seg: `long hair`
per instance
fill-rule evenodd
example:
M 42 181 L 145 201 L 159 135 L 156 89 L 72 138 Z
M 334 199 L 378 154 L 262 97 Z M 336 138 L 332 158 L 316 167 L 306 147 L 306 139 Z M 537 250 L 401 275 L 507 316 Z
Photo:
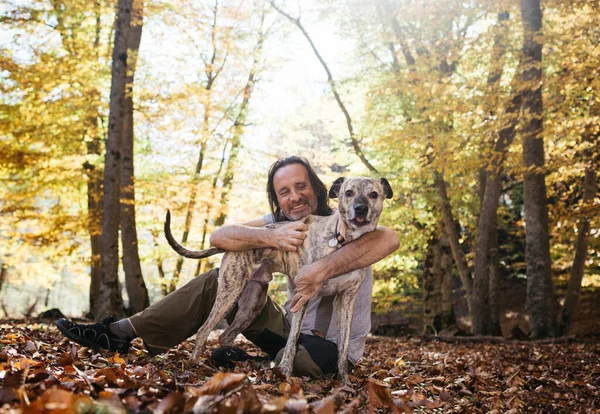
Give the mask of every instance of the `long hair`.
M 331 215 L 333 211 L 329 206 L 329 201 L 328 192 L 326 187 L 307 160 L 303 157 L 297 156 L 291 156 L 277 161 L 269 168 L 267 186 L 267 194 L 270 207 L 276 222 L 288 220 L 283 214 L 277 200 L 277 196 L 274 187 L 273 179 L 276 172 L 283 167 L 294 164 L 300 164 L 306 168 L 310 183 L 317 197 L 317 208 L 316 215 L 325 216 Z

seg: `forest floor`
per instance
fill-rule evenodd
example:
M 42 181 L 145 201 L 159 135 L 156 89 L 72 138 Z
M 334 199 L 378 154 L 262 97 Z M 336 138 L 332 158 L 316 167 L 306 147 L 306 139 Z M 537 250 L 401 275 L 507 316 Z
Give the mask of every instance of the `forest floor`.
M 497 343 L 461 341 L 449 343 L 423 337 L 369 337 L 364 358 L 354 369 L 350 377 L 352 386 L 344 386 L 334 379 L 287 378 L 277 370 L 253 361 L 238 362 L 232 371 L 223 372 L 205 363 L 191 365 L 187 363 L 194 342 L 187 341 L 162 356 L 150 357 L 139 340 L 135 341 L 127 355 L 94 352 L 66 340 L 52 324 L 37 322 L 5 321 L 0 326 L 0 412 L 31 413 L 114 412 L 140 412 L 252 413 L 425 412 L 497 413 L 504 412 L 572 413 L 600 412 L 600 338 L 560 339 L 552 343 L 513 341 Z M 252 354 L 258 353 L 257 348 L 242 338 L 236 344 Z M 217 346 L 214 332 L 209 341 L 209 348 Z

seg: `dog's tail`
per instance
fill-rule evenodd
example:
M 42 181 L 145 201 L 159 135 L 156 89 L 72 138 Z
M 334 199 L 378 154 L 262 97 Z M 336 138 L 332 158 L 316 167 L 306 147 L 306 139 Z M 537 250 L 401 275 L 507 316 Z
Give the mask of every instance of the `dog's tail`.
M 208 249 L 195 251 L 187 249 L 178 243 L 173 237 L 170 228 L 170 212 L 168 209 L 167 213 L 164 228 L 165 235 L 167 240 L 169 244 L 176 252 L 182 256 L 189 258 L 196 259 L 200 259 L 208 257 L 217 254 L 225 252 L 226 251 L 221 249 L 215 248 L 210 248 Z

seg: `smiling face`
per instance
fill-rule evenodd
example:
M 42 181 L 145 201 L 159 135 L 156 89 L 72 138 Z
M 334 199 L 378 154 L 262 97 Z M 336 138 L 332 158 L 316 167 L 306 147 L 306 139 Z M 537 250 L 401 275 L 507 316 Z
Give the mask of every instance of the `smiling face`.
M 291 164 L 280 168 L 276 171 L 273 177 L 273 185 L 279 206 L 284 215 L 290 220 L 299 220 L 311 214 L 316 212 L 318 203 L 314 190 L 311 184 L 306 168 L 300 164 Z

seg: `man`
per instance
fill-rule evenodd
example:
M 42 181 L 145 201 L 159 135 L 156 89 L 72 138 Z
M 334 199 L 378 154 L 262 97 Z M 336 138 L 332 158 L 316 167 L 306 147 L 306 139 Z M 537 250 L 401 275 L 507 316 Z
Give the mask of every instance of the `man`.
M 367 234 L 322 259 L 302 268 L 295 279 L 296 294 L 285 303 L 287 311 L 295 312 L 308 303 L 297 353 L 294 363 L 295 375 L 310 375 L 316 377 L 335 372 L 337 357 L 335 314 L 332 301 L 321 298 L 307 303 L 318 293 L 323 282 L 329 278 L 368 266 L 380 260 L 398 248 L 399 241 L 394 231 L 380 227 Z M 207 318 L 215 300 L 218 278 L 218 268 L 201 275 L 141 312 L 129 318 L 114 322 L 110 319 L 93 325 L 77 324 L 62 318 L 56 322 L 58 329 L 75 342 L 95 349 L 104 348 L 113 351 L 126 352 L 132 339 L 141 336 L 148 351 L 153 355 L 166 351 L 194 334 Z M 306 159 L 293 156 L 275 162 L 269 170 L 267 190 L 271 213 L 245 223 L 224 226 L 214 231 L 210 238 L 211 245 L 229 251 L 237 251 L 258 248 L 274 248 L 287 251 L 296 251 L 306 237 L 307 225 L 297 221 L 310 214 L 329 215 L 332 211 L 328 204 L 328 191 Z M 242 333 L 272 358 L 278 357 L 285 346 L 290 324 L 285 311 L 268 296 L 266 305 L 250 327 Z M 370 316 L 372 285 L 371 269 L 359 291 L 354 308 L 354 317 L 351 330 L 349 360 L 354 364 L 362 355 L 366 337 L 370 330 Z M 241 351 L 226 349 L 225 357 L 235 358 L 245 354 Z M 291 221 L 286 225 L 271 229 L 263 226 L 276 221 Z M 216 350 L 213 354 L 214 359 L 222 360 L 223 354 Z M 235 314 L 235 308 L 226 319 L 231 321 Z M 314 335 L 316 329 L 325 337 Z

